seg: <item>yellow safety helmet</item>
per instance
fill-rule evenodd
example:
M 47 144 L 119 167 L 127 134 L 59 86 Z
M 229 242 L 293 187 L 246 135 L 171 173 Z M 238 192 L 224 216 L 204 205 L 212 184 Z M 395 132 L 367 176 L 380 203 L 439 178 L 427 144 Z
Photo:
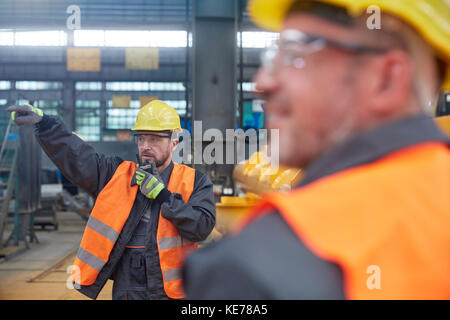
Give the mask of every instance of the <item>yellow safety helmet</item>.
M 347 9 L 348 14 L 352 16 L 358 16 L 365 12 L 369 6 L 375 5 L 379 7 L 382 11 L 398 17 L 403 20 L 417 30 L 422 36 L 435 50 L 438 56 L 450 66 L 450 1 L 446 0 L 318 0 L 321 2 L 326 3 Z M 250 0 L 248 4 L 248 11 L 251 18 L 254 23 L 266 29 L 274 31 L 280 31 L 284 17 L 294 2 L 300 0 Z M 450 81 L 450 75 L 448 71 L 445 82 Z
M 153 100 L 141 108 L 137 116 L 135 126 L 131 129 L 134 131 L 164 131 L 168 130 L 173 131 L 181 131 L 180 118 L 177 112 L 171 107 L 167 104 L 159 100 Z

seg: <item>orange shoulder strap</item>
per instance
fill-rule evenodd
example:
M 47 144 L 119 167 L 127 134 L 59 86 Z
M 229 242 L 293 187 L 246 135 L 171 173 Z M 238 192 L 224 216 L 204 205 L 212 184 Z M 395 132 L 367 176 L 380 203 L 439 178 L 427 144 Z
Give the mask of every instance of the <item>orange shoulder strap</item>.
M 195 176 L 195 169 L 192 168 L 185 165 L 181 165 L 174 162 L 174 167 L 172 171 L 170 179 L 167 187 L 169 191 L 174 192 L 181 194 L 184 201 L 188 202 L 191 195 L 193 191 Z
M 185 256 L 190 252 L 198 247 L 197 242 L 192 242 L 182 237 L 172 223 L 167 219 L 162 216 L 160 211 L 159 221 L 157 233 L 158 247 L 165 292 L 170 298 L 179 299 L 185 297 L 182 284 L 182 268 Z M 172 192 L 181 194 L 183 201 L 188 202 L 194 188 L 195 174 L 195 170 L 187 166 L 174 163 L 174 167 L 171 174 L 168 185 L 168 189 Z

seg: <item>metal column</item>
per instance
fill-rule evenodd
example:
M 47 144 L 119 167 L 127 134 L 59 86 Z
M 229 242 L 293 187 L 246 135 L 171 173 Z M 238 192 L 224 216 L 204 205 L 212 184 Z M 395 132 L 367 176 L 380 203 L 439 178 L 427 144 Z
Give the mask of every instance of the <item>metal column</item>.
M 60 111 L 60 115 L 64 122 L 70 130 L 75 130 L 75 81 L 68 80 L 63 82 L 63 103 L 62 107 Z
M 225 129 L 236 129 L 236 59 L 237 1 L 231 0 L 226 1 L 220 0 L 195 0 L 193 4 L 193 66 L 192 70 L 193 88 L 193 96 L 192 121 L 202 121 L 202 133 L 196 132 L 192 122 L 194 148 L 200 144 L 194 140 L 202 137 L 205 130 L 212 128 L 220 130 L 225 139 Z M 220 176 L 229 177 L 225 185 L 231 186 L 232 165 L 203 165 L 195 165 L 198 169 L 208 171 L 213 179 Z M 209 143 L 204 142 L 202 149 Z

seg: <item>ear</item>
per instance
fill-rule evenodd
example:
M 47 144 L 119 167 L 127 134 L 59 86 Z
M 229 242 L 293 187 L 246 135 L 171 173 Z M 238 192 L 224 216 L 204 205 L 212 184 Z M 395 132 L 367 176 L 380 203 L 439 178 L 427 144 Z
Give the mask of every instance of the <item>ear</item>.
M 402 50 L 396 49 L 379 56 L 372 57 L 370 67 L 366 69 L 367 74 L 365 76 L 366 82 L 361 84 L 365 87 L 364 93 L 365 97 L 360 97 L 367 100 L 367 105 L 375 114 L 388 114 L 394 111 L 398 111 L 407 106 L 410 102 L 413 80 L 413 64 L 409 55 Z
M 179 142 L 179 140 L 173 139 L 172 141 L 171 139 L 172 151 L 173 153 L 176 148 Z

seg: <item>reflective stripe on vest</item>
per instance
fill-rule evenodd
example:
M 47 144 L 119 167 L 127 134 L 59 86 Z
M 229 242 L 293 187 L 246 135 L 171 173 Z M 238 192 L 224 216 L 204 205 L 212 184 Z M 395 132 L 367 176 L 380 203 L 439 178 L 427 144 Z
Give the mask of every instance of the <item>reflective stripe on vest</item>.
M 111 251 L 127 219 L 133 205 L 138 189 L 137 185 L 131 187 L 131 180 L 135 171 L 135 164 L 131 162 L 123 162 L 116 170 L 112 178 L 99 194 L 97 198 L 84 232 L 78 253 L 74 263 L 75 267 L 72 270 L 72 280 L 78 284 L 86 286 L 92 285 L 95 281 L 100 271 L 108 260 Z
M 198 244 L 187 240 L 181 237 L 178 231 L 171 222 L 163 217 L 160 212 L 157 234 L 157 242 L 164 284 L 165 293 L 171 298 L 178 299 L 185 297 L 182 286 L 182 276 L 181 269 L 186 255 L 197 248 Z M 174 163 L 174 167 L 167 187 L 171 192 L 175 192 L 181 194 L 183 200 L 187 203 L 192 193 L 194 184 L 195 174 L 195 170 L 187 166 Z
M 109 255 L 130 213 L 135 200 L 138 189 L 137 185 L 131 186 L 131 180 L 135 172 L 136 164 L 126 161 L 119 166 L 111 179 L 99 194 L 87 224 L 74 265 L 71 276 L 73 281 L 84 286 L 93 285 L 99 273 L 109 259 Z M 185 255 L 192 250 L 197 249 L 197 244 L 189 241 L 180 236 L 177 230 L 170 221 L 162 217 L 160 212 L 157 234 L 157 240 L 165 291 L 170 298 L 184 298 L 184 293 L 182 289 L 181 269 Z M 195 170 L 189 167 L 175 163 L 167 187 L 171 192 L 181 194 L 184 201 L 188 202 L 194 188 Z
M 276 209 L 306 246 L 321 259 L 337 263 L 343 270 L 346 297 L 352 299 L 450 299 L 450 233 L 448 229 L 450 225 L 450 150 L 445 144 L 431 142 L 408 147 L 391 154 L 373 163 L 356 167 L 325 177 L 286 194 L 270 194 L 240 225 L 235 232 L 239 232 L 248 223 Z

